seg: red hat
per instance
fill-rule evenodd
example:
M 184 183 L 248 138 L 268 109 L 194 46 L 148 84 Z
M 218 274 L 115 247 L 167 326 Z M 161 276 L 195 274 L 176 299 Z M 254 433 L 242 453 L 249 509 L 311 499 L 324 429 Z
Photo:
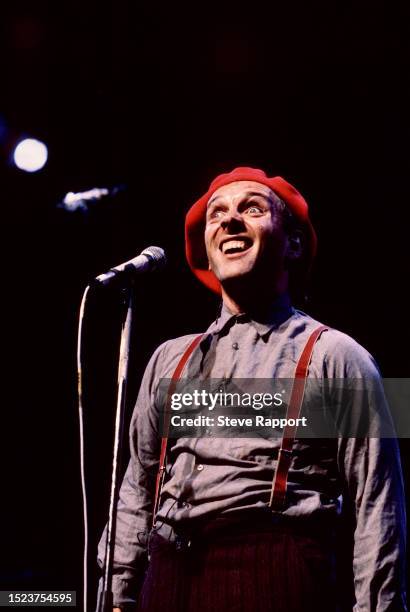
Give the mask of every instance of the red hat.
M 309 218 L 307 203 L 301 194 L 289 183 L 281 177 L 268 177 L 263 170 L 247 167 L 238 167 L 229 173 L 221 174 L 214 179 L 206 193 L 192 205 L 186 216 L 185 227 L 185 233 L 186 255 L 189 266 L 198 279 L 207 287 L 217 293 L 221 293 L 220 283 L 212 271 L 208 270 L 208 261 L 205 247 L 204 236 L 207 203 L 214 192 L 222 186 L 236 181 L 254 181 L 267 186 L 286 204 L 289 210 L 300 223 L 304 230 L 306 243 L 303 257 L 298 267 L 303 276 L 299 280 L 305 283 L 316 252 L 317 237 Z

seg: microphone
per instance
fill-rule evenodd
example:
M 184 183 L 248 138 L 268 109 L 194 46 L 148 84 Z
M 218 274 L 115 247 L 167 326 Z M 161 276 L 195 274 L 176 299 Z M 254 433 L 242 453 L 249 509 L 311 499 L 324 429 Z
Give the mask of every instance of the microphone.
M 100 188 L 96 187 L 82 192 L 68 192 L 64 197 L 62 201 L 57 204 L 57 208 L 63 208 L 68 211 L 71 212 L 79 210 L 85 212 L 97 202 L 109 196 L 115 196 L 119 193 L 126 190 L 126 185 L 118 185 L 111 188 Z
M 97 285 L 108 286 L 117 280 L 128 276 L 130 279 L 133 275 L 153 271 L 162 268 L 166 265 L 166 256 L 164 251 L 162 248 L 155 246 L 150 246 L 142 251 L 142 253 L 134 258 L 111 269 L 107 272 L 96 277 L 93 282 Z

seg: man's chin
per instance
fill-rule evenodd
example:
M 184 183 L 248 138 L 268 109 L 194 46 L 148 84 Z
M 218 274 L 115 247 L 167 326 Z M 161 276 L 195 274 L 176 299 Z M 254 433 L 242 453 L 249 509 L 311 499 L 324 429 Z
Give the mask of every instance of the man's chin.
M 231 273 L 221 274 L 218 279 L 223 287 L 227 288 L 239 288 L 243 287 L 244 290 L 250 288 L 248 287 L 255 283 L 257 276 L 251 271 L 243 271 L 236 271 L 235 273 Z
M 226 281 L 232 281 L 236 279 L 240 280 L 249 276 L 251 272 L 251 270 L 244 268 L 232 268 L 233 269 L 220 271 L 215 273 L 219 281 L 222 283 Z
M 231 281 L 243 279 L 255 273 L 255 267 L 253 262 L 237 261 L 238 262 L 232 261 L 228 265 L 224 265 L 216 268 L 214 272 L 220 282 Z

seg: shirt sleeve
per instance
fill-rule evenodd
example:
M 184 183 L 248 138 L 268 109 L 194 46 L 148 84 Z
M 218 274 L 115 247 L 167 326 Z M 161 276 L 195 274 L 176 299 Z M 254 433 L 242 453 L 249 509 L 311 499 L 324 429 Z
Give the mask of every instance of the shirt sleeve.
M 371 434 L 363 437 L 363 420 L 360 420 L 360 435 L 340 438 L 338 448 L 338 462 L 345 488 L 343 503 L 353 520 L 354 530 L 353 553 L 353 570 L 355 598 L 354 612 L 407 612 L 405 586 L 405 551 L 406 523 L 404 489 L 398 442 L 394 437 L 382 437 L 391 419 L 379 371 L 372 357 L 362 347 L 345 335 L 344 339 L 332 353 L 327 361 L 330 375 L 336 378 L 347 378 L 351 381 L 362 379 L 369 387 L 369 392 L 353 393 L 350 408 L 356 416 L 360 413 L 368 420 Z M 381 435 L 377 435 L 378 428 Z
M 162 345 L 155 352 L 145 370 L 130 426 L 130 460 L 120 489 L 117 510 L 117 520 L 114 556 L 112 589 L 114 606 L 125 607 L 136 604 L 147 565 L 148 534 L 151 529 L 156 477 L 158 468 L 160 440 L 157 429 L 157 420 L 155 412 L 155 396 L 160 367 Z M 98 547 L 98 564 L 102 568 L 104 564 L 107 529 L 106 525 Z M 99 598 L 102 591 L 102 577 L 99 586 Z

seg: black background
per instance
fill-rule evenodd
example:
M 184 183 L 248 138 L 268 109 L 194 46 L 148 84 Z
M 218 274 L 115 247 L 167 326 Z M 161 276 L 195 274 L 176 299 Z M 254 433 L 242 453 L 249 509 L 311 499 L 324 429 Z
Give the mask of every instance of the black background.
M 112 3 L 73 0 L 53 3 L 17 2 L 2 6 L 0 128 L 1 201 L 3 258 L 3 359 L 7 363 L 3 384 L 4 435 L 1 588 L 71 588 L 81 592 L 82 534 L 75 362 L 77 313 L 83 288 L 93 276 L 157 243 L 165 248 L 169 258 L 168 270 L 140 285 L 130 395 L 129 417 L 142 368 L 154 346 L 169 337 L 204 330 L 214 316 L 218 303 L 192 276 L 184 261 L 183 220 L 187 208 L 204 192 L 213 176 L 241 164 L 261 167 L 294 183 L 307 198 L 320 243 L 307 311 L 314 317 L 351 335 L 375 355 L 385 377 L 409 376 L 408 292 L 409 194 L 408 167 L 409 131 L 409 5 L 404 2 L 233 2 L 177 4 L 118 0 Z M 94 549 L 106 516 L 120 310 L 116 293 L 92 297 L 87 314 L 85 345 L 87 477 L 90 498 L 91 590 L 95 588 Z M 43 139 L 49 147 L 49 164 L 38 174 L 24 174 L 10 163 L 14 145 L 25 135 Z M 121 184 L 127 187 L 119 196 L 101 202 L 86 213 L 65 211 L 57 206 L 66 192 Z M 401 443 L 405 473 L 409 476 L 408 441 Z

